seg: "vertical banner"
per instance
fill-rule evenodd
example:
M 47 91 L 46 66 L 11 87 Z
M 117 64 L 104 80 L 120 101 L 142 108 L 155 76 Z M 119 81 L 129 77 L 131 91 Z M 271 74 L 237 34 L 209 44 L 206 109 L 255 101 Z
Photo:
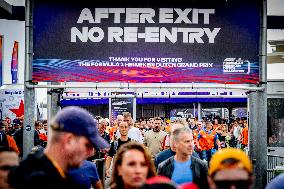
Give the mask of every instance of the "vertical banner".
M 0 36 L 0 86 L 2 86 L 3 82 L 3 71 L 2 69 L 3 65 L 2 67 L 3 63 L 3 36 Z
M 12 84 L 16 84 L 18 80 L 18 46 L 19 42 L 15 41 L 14 44 L 12 56 L 11 67 L 11 68 Z
M 133 118 L 133 98 L 111 98 L 110 105 L 110 120 L 113 127 L 114 122 L 118 115 L 122 115 L 125 112 L 130 112 Z

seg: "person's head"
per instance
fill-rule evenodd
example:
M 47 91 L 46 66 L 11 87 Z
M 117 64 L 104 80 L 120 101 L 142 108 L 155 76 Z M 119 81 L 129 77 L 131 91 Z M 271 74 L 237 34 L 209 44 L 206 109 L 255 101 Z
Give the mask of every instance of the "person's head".
M 48 130 L 48 125 L 47 120 L 43 120 L 42 124 L 42 128 L 46 131 Z
M 154 125 L 154 118 L 150 118 L 149 120 L 150 128 L 153 129 Z
M 140 122 L 136 121 L 134 124 L 135 129 L 136 128 L 139 128 L 140 130 L 141 126 Z
M 237 124 L 238 123 L 239 123 L 241 119 L 238 117 L 236 119 Z
M 141 186 L 146 180 L 148 178 L 152 177 L 156 175 L 154 164 L 151 159 L 151 155 L 144 145 L 140 144 L 136 142 L 130 142 L 121 146 L 118 151 L 116 157 L 114 161 L 113 174 L 112 172 L 111 185 L 115 188 L 137 188 Z
M 169 119 L 165 121 L 166 126 L 170 126 L 171 121 Z
M 203 127 L 203 122 L 202 121 L 198 121 L 197 125 L 197 129 L 200 131 Z
M 14 129 L 19 129 L 22 125 L 21 121 L 17 118 L 13 120 L 13 125 Z
M 41 122 L 39 121 L 35 121 L 35 130 L 37 131 L 41 130 L 40 129 Z
M 4 121 L 5 120 L 10 126 L 11 122 L 11 119 L 9 117 L 5 117 Z
M 155 117 L 154 120 L 154 124 L 153 131 L 155 132 L 159 132 L 161 129 L 162 123 L 162 119 L 159 117 Z
M 12 149 L 8 147 L 0 146 L 0 188 L 4 189 L 8 189 L 10 188 L 8 182 L 8 175 L 10 171 L 10 170 L 19 165 L 19 159 L 17 153 Z
M 213 121 L 213 125 L 218 125 L 219 123 L 218 119 L 214 119 Z
M 195 119 L 193 118 L 188 118 L 187 121 L 190 125 L 195 125 Z
M 8 122 L 6 120 L 2 120 L 1 122 L 3 126 L 4 128 L 5 126 L 5 128 L 9 126 Z
M 123 121 L 128 123 L 129 126 L 132 126 L 132 120 L 131 113 L 127 112 L 124 112 L 123 115 Z
M 89 112 L 81 108 L 72 106 L 64 108 L 59 112 L 57 114 L 54 120 L 51 125 L 51 134 L 48 138 L 46 153 L 57 158 L 61 158 L 63 166 L 67 169 L 75 167 L 79 167 L 83 161 L 93 153 L 93 147 L 95 146 L 99 149 L 109 148 L 109 145 L 100 135 L 97 128 L 97 123 Z
M 228 132 L 228 129 L 226 124 L 223 124 L 221 129 L 222 129 L 223 132 Z
M 208 173 L 208 181 L 211 189 L 248 189 L 252 188 L 253 180 L 253 170 L 251 162 L 249 158 L 245 153 L 245 152 L 239 149 L 231 148 L 226 148 L 228 149 L 223 149 L 215 153 L 212 158 L 210 162 Z
M 104 119 L 102 119 L 99 123 L 99 132 L 102 133 L 106 130 L 108 124 L 106 120 Z
M 173 132 L 177 129 L 182 128 L 185 126 L 180 123 L 171 123 L 171 129 L 169 133 L 170 141 L 170 148 L 174 151 L 173 141 L 173 137 L 171 136 L 173 136 Z
M 118 115 L 116 120 L 118 125 L 120 124 L 120 121 L 121 123 L 124 119 L 123 115 Z
M 212 126 L 213 126 L 211 122 L 210 121 L 206 121 L 206 130 L 212 130 Z
M 118 125 L 118 128 L 121 135 L 122 136 L 127 136 L 128 134 L 129 129 L 130 127 L 128 123 L 124 121 L 122 122 Z
M 173 147 L 177 155 L 183 155 L 188 156 L 192 154 L 194 149 L 194 141 L 193 137 L 192 130 L 186 127 L 181 127 L 183 128 L 178 128 L 173 131 L 171 135 L 173 144 Z
M 143 121 L 142 120 L 140 124 L 141 128 L 146 128 L 146 121 L 144 120 Z

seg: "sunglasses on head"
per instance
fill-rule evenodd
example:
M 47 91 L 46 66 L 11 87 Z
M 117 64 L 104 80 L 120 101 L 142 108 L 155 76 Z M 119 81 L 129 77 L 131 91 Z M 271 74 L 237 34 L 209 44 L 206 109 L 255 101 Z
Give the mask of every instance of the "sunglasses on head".
M 235 186 L 236 189 L 248 189 L 251 183 L 250 180 L 224 180 L 220 181 L 214 181 L 215 185 L 216 183 L 217 189 L 231 189 L 232 186 Z

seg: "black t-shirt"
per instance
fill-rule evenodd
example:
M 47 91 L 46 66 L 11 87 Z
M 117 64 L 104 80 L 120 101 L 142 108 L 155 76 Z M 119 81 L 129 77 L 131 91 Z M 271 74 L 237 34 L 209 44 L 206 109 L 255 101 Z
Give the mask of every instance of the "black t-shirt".
M 108 156 L 113 157 L 114 157 L 114 156 L 118 150 L 120 146 L 131 141 L 131 140 L 129 137 L 127 141 L 122 141 L 119 139 L 111 143 L 110 151 L 108 152 Z

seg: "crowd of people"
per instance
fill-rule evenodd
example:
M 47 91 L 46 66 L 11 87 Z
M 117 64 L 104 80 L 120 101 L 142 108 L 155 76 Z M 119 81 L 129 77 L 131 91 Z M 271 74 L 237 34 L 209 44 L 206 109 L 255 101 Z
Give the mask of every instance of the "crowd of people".
M 13 188 L 17 189 L 36 188 L 48 189 L 71 188 L 109 188 L 113 189 L 158 188 L 197 188 L 204 189 L 209 188 L 213 189 L 224 188 L 251 188 L 254 180 L 252 165 L 245 151 L 248 144 L 248 121 L 238 118 L 229 122 L 221 119 L 205 120 L 187 119 L 180 117 L 165 119 L 158 117 L 146 119 L 142 118 L 133 123 L 131 114 L 127 112 L 117 116 L 116 120 L 111 124 L 108 119 L 94 117 L 84 109 L 76 107 L 68 107 L 60 111 L 50 123 L 50 128 L 48 129 L 46 120 L 41 122 L 37 121 L 35 125 L 35 147 L 27 157 L 22 158 L 23 148 L 23 118 L 17 118 L 12 121 L 8 119 L 2 120 L 0 134 L 1 143 L 0 154 L 0 188 Z M 106 175 L 100 176 L 95 165 L 92 161 L 97 159 L 105 161 L 104 171 Z M 18 156 L 23 159 L 19 162 Z
M 19 157 L 23 157 L 23 134 L 24 116 L 22 116 L 12 120 L 8 117 L 7 117 L 0 122 L 0 145 L 3 146 L 8 146 L 12 148 L 17 153 L 18 153 Z M 37 121 L 35 122 L 34 141 L 34 146 L 38 146 L 39 145 L 45 148 L 47 143 L 47 130 L 48 132 L 47 120 L 42 120 L 44 121 Z

